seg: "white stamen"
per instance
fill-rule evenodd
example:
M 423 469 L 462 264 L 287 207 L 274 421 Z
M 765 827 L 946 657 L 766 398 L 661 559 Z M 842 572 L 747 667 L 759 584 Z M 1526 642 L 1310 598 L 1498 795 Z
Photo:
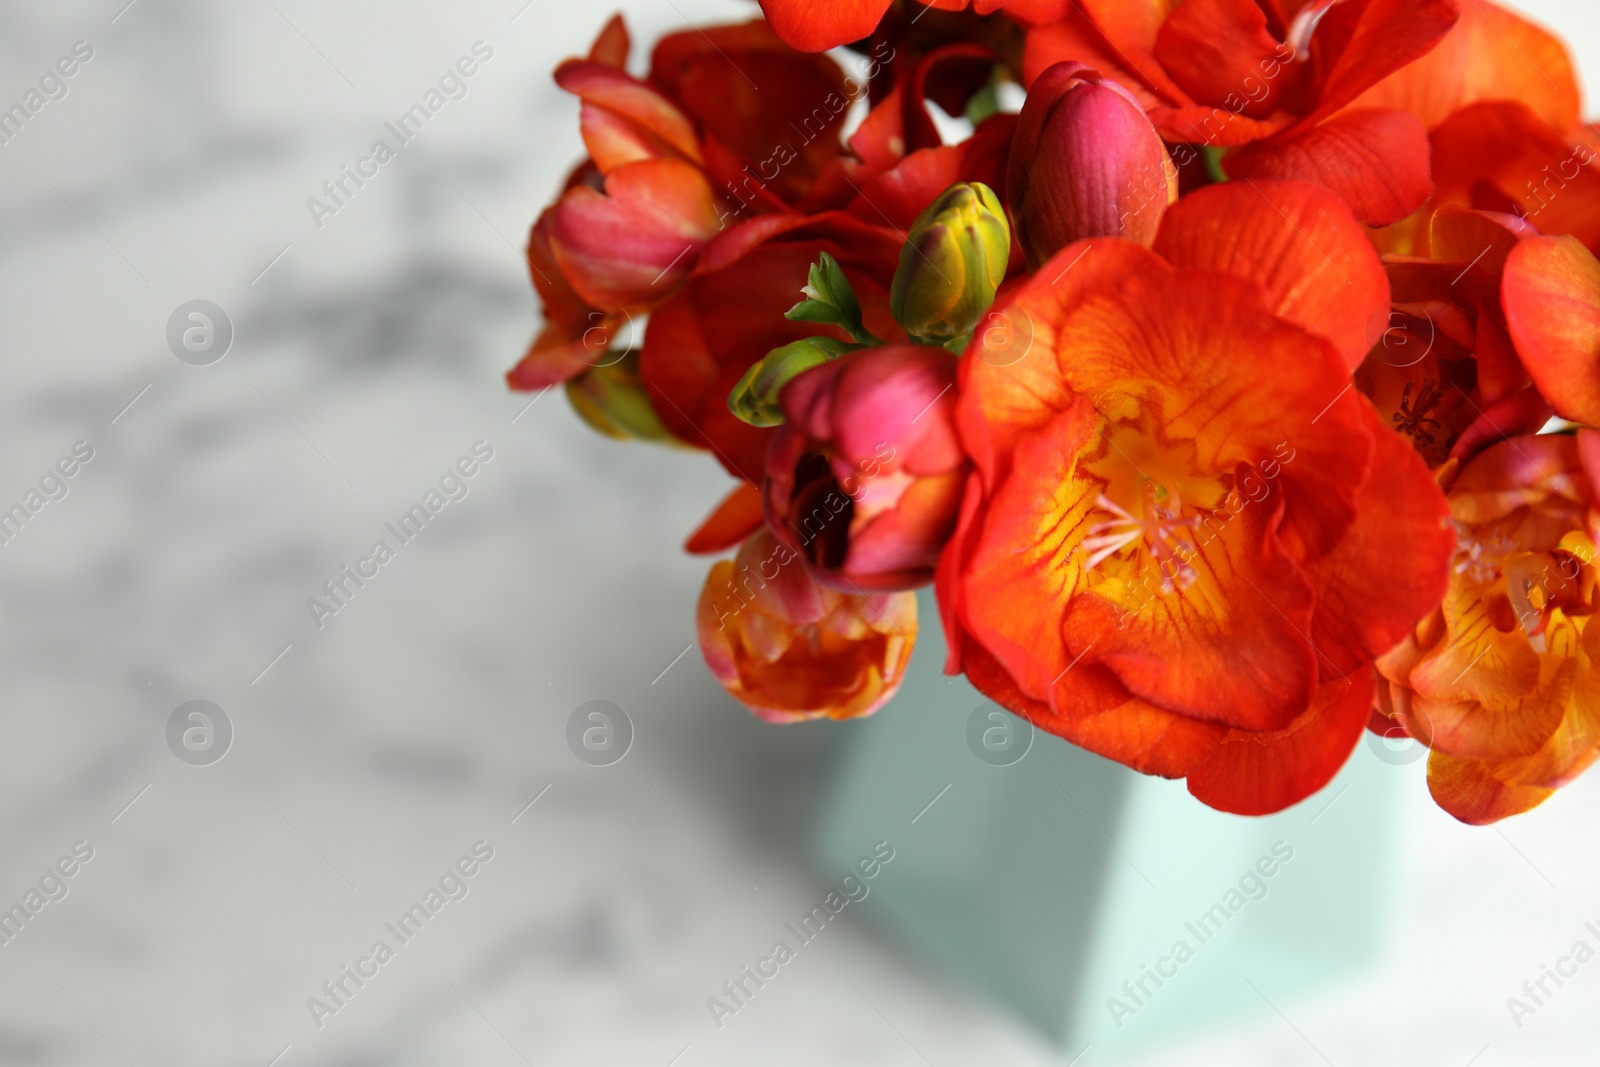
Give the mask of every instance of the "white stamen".
M 1318 0 L 1302 10 L 1291 25 L 1286 43 L 1293 48 L 1296 60 L 1303 62 L 1308 59 L 1311 39 L 1319 23 L 1339 0 Z
M 1143 543 L 1146 550 L 1159 567 L 1162 592 L 1169 593 L 1180 587 L 1185 588 L 1196 580 L 1197 574 L 1187 559 L 1196 551 L 1191 539 L 1179 535 L 1179 531 L 1198 522 L 1198 517 L 1180 518 L 1181 502 L 1177 492 L 1150 485 L 1151 502 L 1147 505 L 1147 518 L 1136 517 L 1105 495 L 1098 495 L 1097 506 L 1117 517 L 1089 527 L 1087 536 L 1079 545 L 1080 550 L 1091 553 L 1084 566 L 1089 571 L 1132 545 Z M 1158 506 L 1153 499 L 1158 491 L 1166 492 L 1171 507 Z
M 1098 548 L 1085 564 L 1085 569 L 1092 570 L 1100 563 L 1121 551 L 1124 547 L 1141 539 L 1144 535 L 1144 530 L 1136 530 L 1117 538 L 1103 538 L 1095 540 L 1103 543 L 1098 545 L 1085 541 L 1082 547 L 1093 549 Z

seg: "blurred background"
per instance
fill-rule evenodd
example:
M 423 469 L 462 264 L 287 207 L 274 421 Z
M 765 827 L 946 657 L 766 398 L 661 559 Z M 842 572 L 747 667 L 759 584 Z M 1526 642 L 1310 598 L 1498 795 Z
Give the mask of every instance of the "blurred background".
M 705 1005 L 832 887 L 808 857 L 842 726 L 764 727 L 721 694 L 692 647 L 692 609 L 706 564 L 681 555 L 680 541 L 729 486 L 708 458 L 598 439 L 554 396 L 509 395 L 500 379 L 533 335 L 537 311 L 520 250 L 528 225 L 581 153 L 574 100 L 553 87 L 550 68 L 586 47 L 612 8 L 552 1 L 7 0 L 0 43 L 0 109 L 19 102 L 64 55 L 81 60 L 59 94 L 0 146 L 0 510 L 21 503 L 32 516 L 1 545 L 0 908 L 24 907 L 0 948 L 0 1064 L 191 1067 L 509 1067 L 524 1064 L 1095 1064 L 1564 1065 L 1592 1061 L 1600 963 L 1585 966 L 1519 1026 L 1506 1004 L 1581 939 L 1600 948 L 1600 775 L 1589 775 L 1532 814 L 1487 830 L 1461 827 L 1432 807 L 1419 761 L 1384 769 L 1401 777 L 1382 957 L 1364 974 L 1291 1002 L 1200 1023 L 1131 1059 L 1063 1046 L 884 932 L 868 898 L 720 1029 Z M 314 220 L 306 202 L 343 174 L 476 43 L 477 70 L 466 87 L 331 215 Z M 632 720 L 632 749 L 609 767 L 585 765 L 567 745 L 569 717 L 589 700 L 611 700 Z M 751 16 L 744 0 L 636 0 L 622 4 L 639 45 L 696 24 Z M 1600 15 L 1568 0 L 1522 3 L 1576 46 L 1589 85 L 1600 84 Z M 385 531 L 477 447 L 465 488 L 406 545 Z M 306 605 L 382 539 L 398 551 L 321 626 Z M 180 361 L 168 339 L 196 299 L 213 303 L 211 349 Z M 444 905 L 404 944 L 385 927 L 436 888 Z M 932 815 L 895 839 L 904 854 L 941 831 Z M 393 959 L 364 963 L 378 939 L 397 947 Z

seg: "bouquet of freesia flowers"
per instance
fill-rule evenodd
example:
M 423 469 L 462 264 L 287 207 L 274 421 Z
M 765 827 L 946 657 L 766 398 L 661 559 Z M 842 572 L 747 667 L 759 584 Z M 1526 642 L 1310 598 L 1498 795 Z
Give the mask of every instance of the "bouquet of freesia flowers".
M 1144 773 L 1181 778 L 1204 804 L 1248 815 L 1282 810 L 1326 784 L 1368 729 L 1428 745 L 1431 795 L 1458 820 L 1486 824 L 1537 805 L 1600 754 L 1600 629 L 1596 601 L 1600 393 L 1600 130 L 1583 124 L 1571 60 L 1558 39 L 1485 0 L 977 0 L 762 0 L 766 21 L 684 30 L 657 43 L 644 78 L 628 73 L 630 37 L 618 18 L 554 77 L 579 99 L 587 158 L 532 228 L 527 257 L 547 322 L 508 381 L 520 391 L 563 385 L 575 409 L 601 433 L 705 449 L 737 482 L 686 545 L 716 555 L 697 610 L 702 654 L 728 692 L 771 722 L 869 715 L 896 693 L 917 637 L 915 587 L 934 584 L 954 672 L 1037 727 Z M 638 349 L 621 338 L 647 314 Z

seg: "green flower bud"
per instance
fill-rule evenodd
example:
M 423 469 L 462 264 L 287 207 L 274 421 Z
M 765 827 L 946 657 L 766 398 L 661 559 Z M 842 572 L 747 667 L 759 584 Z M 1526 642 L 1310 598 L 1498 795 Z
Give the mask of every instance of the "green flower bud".
M 914 341 L 948 346 L 969 336 L 994 302 L 996 291 L 1005 276 L 1010 253 L 1010 229 L 1004 210 L 994 192 L 983 183 L 955 184 L 932 203 L 914 223 L 903 250 L 891 290 L 890 310 Z
M 783 387 L 802 373 L 851 351 L 853 347 L 828 337 L 812 337 L 775 349 L 749 369 L 728 395 L 728 406 L 731 412 L 745 422 L 758 427 L 776 426 L 786 421 L 778 400 Z
M 639 372 L 639 353 L 630 350 L 614 362 L 590 368 L 565 384 L 568 399 L 577 414 L 596 431 L 612 438 L 640 440 L 672 445 L 681 444 L 665 428 L 651 405 Z

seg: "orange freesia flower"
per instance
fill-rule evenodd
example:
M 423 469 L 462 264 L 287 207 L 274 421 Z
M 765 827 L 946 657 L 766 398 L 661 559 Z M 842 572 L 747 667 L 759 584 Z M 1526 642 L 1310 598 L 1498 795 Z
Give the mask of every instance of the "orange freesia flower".
M 1371 88 L 1356 105 L 1413 111 L 1430 131 L 1433 176 L 1437 189 L 1414 235 L 1407 226 L 1379 237 L 1389 248 L 1426 254 L 1427 214 L 1450 204 L 1522 216 L 1548 235 L 1574 234 L 1593 250 L 1600 250 L 1600 169 L 1594 128 L 1582 126 L 1580 90 L 1571 56 L 1560 39 L 1526 19 L 1487 0 L 1464 4 L 1462 18 L 1436 50 Z
M 1032 347 L 992 352 L 981 333 L 963 361 L 958 426 L 975 466 L 958 531 L 939 566 L 939 596 L 957 665 L 989 696 L 1053 733 L 1147 773 L 1188 778 L 1189 791 L 1213 807 L 1246 814 L 1276 811 L 1321 788 L 1347 758 L 1368 719 L 1373 662 L 1439 601 L 1452 548 L 1445 501 L 1421 460 L 1350 385 L 1350 373 L 1385 329 L 1390 295 L 1381 265 L 1349 210 L 1327 190 L 1292 182 L 1216 185 L 1180 200 L 1164 217 L 1153 251 L 1117 238 L 1079 242 L 1045 265 L 999 313 Z
M 1431 467 L 1452 456 L 1467 458 L 1495 439 L 1537 431 L 1554 413 L 1582 423 L 1600 423 L 1600 262 L 1573 237 L 1545 237 L 1516 216 L 1444 206 L 1433 213 L 1422 236 L 1433 258 L 1390 256 L 1385 259 L 1395 300 L 1391 328 L 1358 371 L 1355 380 L 1389 423 L 1409 438 Z
M 873 713 L 896 693 L 913 650 L 917 631 L 915 594 L 900 592 L 857 597 L 827 589 L 812 581 L 795 553 L 762 529 L 745 541 L 734 559 L 715 563 L 702 592 L 697 613 L 698 641 L 709 668 L 729 693 L 766 721 L 785 723 L 820 718 L 848 719 Z
M 1461 5 L 1461 18 L 1435 49 L 1372 87 L 1358 99 L 1356 106 L 1405 109 L 1417 114 L 1428 129 L 1435 129 L 1463 107 L 1490 101 L 1518 101 L 1551 127 L 1566 131 L 1576 128 L 1580 120 L 1580 93 L 1570 55 L 1560 39 L 1524 17 L 1490 0 L 1475 0 Z
M 1596 604 L 1594 474 L 1600 455 L 1600 437 L 1585 430 L 1577 436 L 1521 436 L 1497 442 L 1464 464 L 1454 459 L 1439 473 L 1460 538 L 1445 601 L 1379 662 L 1378 711 L 1430 747 L 1429 788 L 1438 804 L 1462 822 L 1484 825 L 1536 806 L 1593 762 L 1600 744 L 1600 627 L 1592 625 Z
M 1235 178 L 1297 179 L 1322 184 L 1338 193 L 1365 223 L 1386 226 L 1410 215 L 1431 193 L 1426 132 L 1418 118 L 1403 108 L 1361 103 L 1362 94 L 1389 75 L 1430 52 L 1454 25 L 1460 11 L 1456 0 L 1316 0 L 1302 3 L 1256 0 L 1074 0 L 1060 20 L 1030 31 L 1023 71 L 1028 84 L 1058 61 L 1080 60 L 1129 87 L 1148 109 L 1152 120 L 1168 141 L 1229 148 L 1222 165 Z
M 1391 426 L 1409 439 L 1431 468 L 1440 465 L 1452 454 L 1472 454 L 1493 438 L 1536 431 L 1554 413 L 1548 402 L 1539 394 L 1513 345 L 1502 306 L 1502 289 L 1508 257 L 1523 239 L 1537 235 L 1533 228 L 1513 217 L 1448 206 L 1433 214 L 1426 229 L 1419 229 L 1421 243 L 1432 248 L 1434 258 L 1390 256 L 1385 259 L 1393 294 L 1392 326 L 1356 373 L 1356 383 Z
M 1395 325 L 1357 373 L 1356 383 L 1431 465 L 1437 464 L 1461 541 L 1444 603 L 1380 661 L 1374 731 L 1412 735 L 1431 747 L 1429 786 L 1440 806 L 1467 823 L 1491 822 L 1534 806 L 1592 761 L 1599 712 L 1585 686 L 1597 634 L 1585 637 L 1594 589 L 1591 493 L 1578 439 L 1531 435 L 1555 412 L 1588 422 L 1600 415 L 1600 264 L 1574 237 L 1542 237 L 1524 218 L 1445 205 L 1433 212 L 1420 241 L 1436 258 L 1387 257 L 1395 303 Z

